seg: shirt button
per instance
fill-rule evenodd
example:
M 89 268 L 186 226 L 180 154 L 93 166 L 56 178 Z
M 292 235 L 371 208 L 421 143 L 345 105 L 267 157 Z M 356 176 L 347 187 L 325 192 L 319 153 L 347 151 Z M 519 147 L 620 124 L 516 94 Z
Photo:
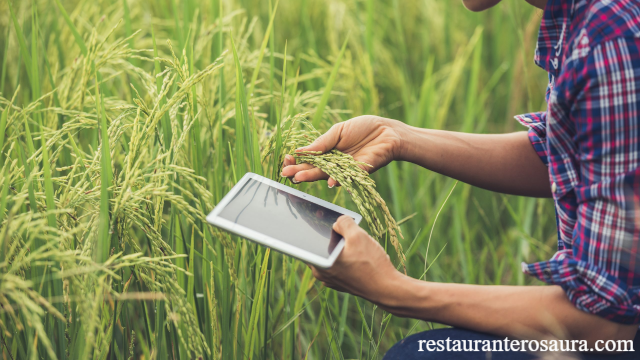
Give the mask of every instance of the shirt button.
M 552 193 L 556 193 L 557 191 L 557 185 L 554 181 L 551 186 L 551 189 Z
M 543 271 L 543 275 L 546 279 L 550 279 L 552 274 L 551 271 L 551 269 L 547 268 L 546 267 Z

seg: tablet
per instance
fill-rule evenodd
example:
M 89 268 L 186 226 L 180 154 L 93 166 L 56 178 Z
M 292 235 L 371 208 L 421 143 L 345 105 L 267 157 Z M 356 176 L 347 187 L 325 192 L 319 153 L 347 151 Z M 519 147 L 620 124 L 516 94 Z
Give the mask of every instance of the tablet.
M 206 219 L 212 225 L 321 268 L 330 268 L 344 247 L 344 239 L 332 230 L 332 226 L 340 215 L 350 215 L 358 224 L 362 219 L 361 215 L 295 189 L 253 173 L 247 173 L 241 179 L 209 214 Z

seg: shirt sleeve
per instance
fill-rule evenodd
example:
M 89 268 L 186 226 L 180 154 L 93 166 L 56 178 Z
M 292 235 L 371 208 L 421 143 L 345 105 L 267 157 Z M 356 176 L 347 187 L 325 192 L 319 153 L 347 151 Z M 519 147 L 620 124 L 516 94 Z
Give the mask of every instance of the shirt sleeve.
M 584 58 L 572 59 L 572 69 L 556 83 L 549 110 L 550 122 L 547 131 L 553 132 L 557 147 L 550 143 L 551 166 L 573 152 L 576 175 L 554 195 L 557 209 L 562 209 L 566 197 L 572 197 L 575 205 L 575 223 L 571 237 L 551 260 L 532 264 L 523 264 L 523 270 L 550 284 L 560 285 L 565 291 L 569 300 L 579 309 L 619 323 L 640 324 L 640 72 L 640 39 L 619 38 L 596 45 Z
M 546 122 L 547 112 L 535 112 L 515 116 L 515 119 L 520 123 L 528 128 L 528 137 L 534 149 L 544 164 L 548 166 L 548 162 L 546 138 Z

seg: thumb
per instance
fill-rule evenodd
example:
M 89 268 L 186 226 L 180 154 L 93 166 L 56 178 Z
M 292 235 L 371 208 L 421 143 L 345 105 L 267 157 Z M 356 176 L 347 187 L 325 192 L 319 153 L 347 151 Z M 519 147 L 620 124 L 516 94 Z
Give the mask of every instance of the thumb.
M 347 215 L 341 215 L 333 225 L 333 230 L 344 237 L 346 239 L 356 235 L 362 230 L 356 223 L 353 218 Z
M 296 152 L 311 151 L 321 151 L 323 154 L 331 150 L 336 146 L 340 139 L 341 132 L 343 127 L 343 123 L 339 123 L 334 125 L 324 134 L 317 138 L 314 142 L 309 145 L 299 148 L 295 150 Z

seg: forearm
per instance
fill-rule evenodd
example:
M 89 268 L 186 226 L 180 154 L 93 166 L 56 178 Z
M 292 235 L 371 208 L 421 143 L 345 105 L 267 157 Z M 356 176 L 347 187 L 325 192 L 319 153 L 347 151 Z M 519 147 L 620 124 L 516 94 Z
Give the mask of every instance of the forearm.
M 521 132 L 506 134 L 473 134 L 417 128 L 399 124 L 402 141 L 402 148 L 399 152 L 399 160 L 408 161 L 442 174 L 481 188 L 503 193 L 537 197 L 550 197 L 551 193 L 547 169 L 540 159 L 531 145 L 526 132 Z
M 378 304 L 397 316 L 416 318 L 498 335 L 533 339 L 537 338 L 554 337 L 588 341 L 591 347 L 597 340 L 633 340 L 638 325 L 621 325 L 577 309 L 567 298 L 563 290 L 557 286 L 488 286 L 424 282 L 401 275 L 394 282 L 392 295 L 381 296 Z

